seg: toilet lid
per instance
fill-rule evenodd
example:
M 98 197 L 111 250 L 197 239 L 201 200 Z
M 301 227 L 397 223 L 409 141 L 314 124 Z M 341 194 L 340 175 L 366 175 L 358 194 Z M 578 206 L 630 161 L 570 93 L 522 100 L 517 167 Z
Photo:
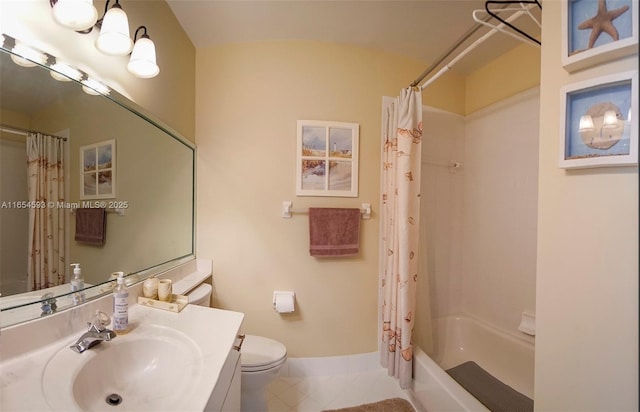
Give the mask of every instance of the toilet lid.
M 264 337 L 252 335 L 246 335 L 241 348 L 241 362 L 242 370 L 246 371 L 257 370 L 263 370 L 269 367 L 274 367 L 284 362 L 286 355 L 286 347 L 281 343 L 275 340 Z
M 212 290 L 212 286 L 206 283 L 202 283 L 190 292 L 187 294 L 189 301 L 189 303 L 194 304 L 202 304 L 206 298 L 210 297 Z M 207 301 L 207 306 L 209 304 Z

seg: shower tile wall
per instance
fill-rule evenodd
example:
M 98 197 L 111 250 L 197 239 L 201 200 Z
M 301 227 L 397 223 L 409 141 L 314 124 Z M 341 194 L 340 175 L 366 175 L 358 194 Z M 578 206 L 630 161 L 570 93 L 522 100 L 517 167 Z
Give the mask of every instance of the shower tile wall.
M 463 199 L 462 194 L 464 169 L 451 169 L 450 161 L 463 161 L 465 128 L 464 117 L 434 109 L 424 109 L 423 114 L 423 136 L 421 186 L 421 222 L 420 279 L 429 279 L 428 283 L 419 281 L 417 295 L 417 319 L 414 332 L 418 345 L 427 351 L 430 340 L 428 322 L 424 321 L 430 311 L 432 318 L 461 311 L 462 300 L 462 279 L 460 275 L 462 268 L 462 217 Z
M 535 294 L 537 223 L 539 94 L 537 89 L 525 92 L 467 117 L 465 135 L 464 211 L 463 216 L 464 225 L 462 283 L 462 310 L 517 335 L 522 310 L 535 312 Z
M 429 284 L 419 287 L 416 332 L 418 344 L 428 342 L 425 328 L 420 319 L 426 312 L 427 299 L 419 298 L 430 294 L 431 317 L 464 312 L 484 320 L 502 329 L 516 334 L 522 310 L 535 311 L 538 142 L 539 95 L 537 90 L 530 90 L 466 117 L 429 109 L 423 112 L 424 136 L 423 141 L 421 234 L 422 238 L 421 269 L 429 271 Z M 461 161 L 462 167 L 454 170 L 448 167 L 449 161 Z

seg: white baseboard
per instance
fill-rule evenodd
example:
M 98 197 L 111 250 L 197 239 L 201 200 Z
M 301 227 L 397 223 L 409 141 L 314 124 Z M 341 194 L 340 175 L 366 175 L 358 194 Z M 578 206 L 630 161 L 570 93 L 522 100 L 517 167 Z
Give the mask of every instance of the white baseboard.
M 374 370 L 381 368 L 379 352 L 375 352 L 352 355 L 329 357 L 301 358 L 290 358 L 284 363 L 280 372 L 280 377 L 328 376 L 364 372 Z

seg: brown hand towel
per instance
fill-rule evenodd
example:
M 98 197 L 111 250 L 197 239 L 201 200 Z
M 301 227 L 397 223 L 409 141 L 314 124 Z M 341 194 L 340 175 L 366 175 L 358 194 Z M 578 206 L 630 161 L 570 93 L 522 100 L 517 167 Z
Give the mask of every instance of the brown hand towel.
M 309 208 L 310 255 L 317 257 L 330 257 L 353 256 L 358 254 L 359 248 L 360 209 L 352 208 Z
M 75 239 L 76 241 L 99 246 L 103 245 L 105 241 L 106 231 L 106 210 L 103 208 L 78 208 L 75 213 L 76 217 Z

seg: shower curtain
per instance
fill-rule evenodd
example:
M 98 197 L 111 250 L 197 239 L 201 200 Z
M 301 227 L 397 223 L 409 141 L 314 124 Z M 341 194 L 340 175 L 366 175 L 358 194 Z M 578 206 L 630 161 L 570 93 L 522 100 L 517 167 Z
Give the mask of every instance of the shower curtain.
M 29 218 L 29 234 L 27 274 L 29 290 L 38 290 L 59 285 L 65 283 L 65 233 L 64 208 L 56 206 L 58 202 L 63 202 L 65 193 L 64 160 L 64 140 L 60 138 L 44 135 L 40 133 L 30 133 L 27 137 L 27 162 L 28 184 Z
M 408 388 L 412 378 L 412 336 L 415 317 L 415 306 L 416 284 L 418 276 L 418 264 L 420 197 L 422 118 L 421 90 L 417 88 L 402 89 L 400 96 L 388 107 L 383 120 L 384 143 L 382 165 L 382 179 L 381 288 L 382 341 L 381 348 L 381 364 L 388 369 L 388 374 L 399 378 L 401 388 Z

